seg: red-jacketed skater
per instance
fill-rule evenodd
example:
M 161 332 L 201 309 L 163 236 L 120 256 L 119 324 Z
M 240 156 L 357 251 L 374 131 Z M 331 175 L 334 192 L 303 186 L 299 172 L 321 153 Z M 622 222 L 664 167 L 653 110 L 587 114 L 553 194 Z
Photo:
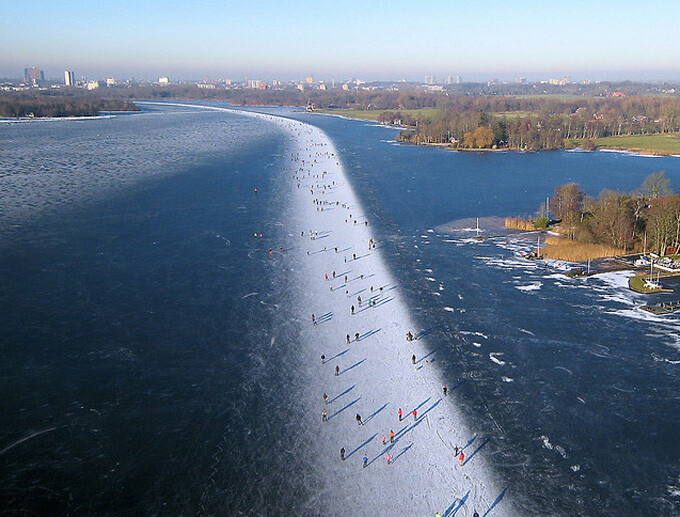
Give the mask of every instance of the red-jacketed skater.
M 460 463 L 461 468 L 464 464 L 465 455 L 464 455 L 463 451 L 461 451 L 458 457 Z
M 402 419 L 402 409 L 400 408 L 398 409 L 398 413 L 399 421 L 403 420 Z
M 417 421 L 417 411 L 415 408 L 412 413 L 415 421 L 416 419 Z

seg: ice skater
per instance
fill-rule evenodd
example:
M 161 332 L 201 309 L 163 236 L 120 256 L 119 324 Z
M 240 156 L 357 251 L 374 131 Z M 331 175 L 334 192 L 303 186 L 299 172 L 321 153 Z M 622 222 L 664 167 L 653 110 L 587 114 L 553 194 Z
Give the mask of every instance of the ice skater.
M 340 456 L 342 461 L 345 461 L 345 449 L 343 446 L 340 450 Z
M 322 364 L 326 364 L 325 363 L 326 358 L 325 355 L 322 354 L 321 356 L 321 360 Z
M 357 332 L 356 334 L 355 332 L 355 341 L 357 341 L 358 343 L 360 336 L 361 335 Z
M 325 409 L 323 409 L 322 414 L 322 422 L 327 422 L 327 410 Z
M 326 393 L 323 394 L 323 399 L 324 403 L 328 403 L 328 397 Z
M 414 418 L 414 421 L 418 420 L 417 419 L 417 411 L 415 408 L 412 413 Z
M 447 387 L 445 384 L 443 387 L 443 395 L 446 396 L 447 396 Z
M 315 324 L 316 326 L 317 322 L 315 315 L 316 314 L 312 314 L 311 316 L 311 320 L 314 326 Z
M 394 443 L 395 434 L 393 430 L 390 430 L 389 436 L 390 438 L 390 443 Z
M 340 366 L 336 365 L 335 370 L 335 376 L 338 376 L 340 371 L 339 367 Z
M 366 454 L 363 457 L 363 467 L 361 468 L 366 468 L 368 464 L 368 458 Z
M 416 357 L 414 353 L 412 356 L 412 362 L 415 366 L 416 362 Z
M 347 333 L 346 338 L 347 344 L 350 344 L 350 335 L 348 334 Z
M 460 465 L 461 467 L 464 466 L 464 462 L 465 456 L 463 452 L 464 451 L 461 451 L 458 457 L 459 461 L 460 461 Z
M 354 315 L 355 313 L 355 308 L 353 304 L 351 307 L 351 315 Z
M 402 414 L 403 416 L 402 410 L 400 407 L 398 410 L 398 415 L 399 421 L 402 421 Z
M 386 455 L 387 465 L 390 465 L 392 460 L 392 458 L 390 454 L 388 454 Z
M 361 416 L 357 413 L 355 418 L 359 426 L 360 425 L 364 425 L 364 421 L 363 423 Z

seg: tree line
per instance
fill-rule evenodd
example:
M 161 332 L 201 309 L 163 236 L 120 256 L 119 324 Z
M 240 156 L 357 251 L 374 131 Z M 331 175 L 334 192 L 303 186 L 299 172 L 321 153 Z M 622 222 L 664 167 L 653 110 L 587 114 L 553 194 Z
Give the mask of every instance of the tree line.
M 66 94 L 61 92 L 4 92 L 0 93 L 0 117 L 62 117 L 85 116 L 95 116 L 104 111 L 138 111 L 137 107 L 130 99 L 110 94 L 103 96 L 88 92 L 78 91 Z
M 550 199 L 549 206 L 551 212 L 561 221 L 559 225 L 564 236 L 583 243 L 604 244 L 628 251 L 642 251 L 645 246 L 648 251 L 654 251 L 661 255 L 680 249 L 680 196 L 674 194 L 670 188 L 670 183 L 662 170 L 647 177 L 639 189 L 630 194 L 608 190 L 603 190 L 596 199 L 588 196 L 582 191 L 577 183 L 569 183 L 556 187 L 554 196 Z
M 399 140 L 415 143 L 451 143 L 455 146 L 485 148 L 497 147 L 528 150 L 559 149 L 569 145 L 570 140 L 591 141 L 599 137 L 674 132 L 680 130 L 680 99 L 673 97 L 659 97 L 646 96 L 625 98 L 577 98 L 569 99 L 537 98 L 502 98 L 450 99 L 447 106 L 438 113 L 412 121 L 413 128 L 399 134 Z M 493 141 L 482 146 L 474 139 L 466 138 L 467 133 L 472 133 L 480 127 L 490 129 L 494 135 Z M 380 117 L 383 122 L 393 122 L 403 118 L 396 112 L 390 112 Z

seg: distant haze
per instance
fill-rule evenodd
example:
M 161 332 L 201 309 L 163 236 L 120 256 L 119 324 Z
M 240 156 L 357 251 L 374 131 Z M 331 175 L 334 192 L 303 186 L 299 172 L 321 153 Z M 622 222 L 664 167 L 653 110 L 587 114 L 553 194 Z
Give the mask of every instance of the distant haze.
M 438 0 L 423 2 L 397 0 L 314 2 L 308 0 L 235 2 L 230 0 L 84 2 L 80 0 L 25 0 L 21 2 L 4 2 L 0 19 L 0 77 L 21 77 L 25 67 L 36 66 L 44 70 L 48 78 L 60 78 L 65 69 L 76 71 L 76 76 L 151 79 L 166 75 L 173 79 L 228 78 L 292 79 L 312 75 L 320 79 L 359 77 L 369 80 L 422 80 L 425 75 L 460 76 L 465 80 L 513 80 L 520 76 L 533 80 L 570 75 L 571 79 L 634 80 L 680 80 L 680 3 L 653 0 L 642 3 L 625 0 L 577 1 L 489 1 L 482 3 Z

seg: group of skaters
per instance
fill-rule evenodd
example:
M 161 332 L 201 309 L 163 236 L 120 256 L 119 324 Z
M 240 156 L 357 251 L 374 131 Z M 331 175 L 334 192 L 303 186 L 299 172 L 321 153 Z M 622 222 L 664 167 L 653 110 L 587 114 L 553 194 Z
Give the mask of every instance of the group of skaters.
M 295 158 L 303 164 L 294 174 L 294 178 L 299 182 L 306 178 L 310 178 L 310 193 L 313 197 L 315 191 L 325 194 L 333 190 L 337 186 L 335 181 L 318 182 L 313 180 L 326 179 L 326 170 L 316 176 L 305 170 L 305 161 L 300 159 L 299 155 Z M 388 448 L 383 451 L 385 461 L 387 465 L 392 465 L 396 459 L 390 454 L 391 446 L 399 439 L 399 435 L 410 428 L 406 427 L 397 433 L 392 429 L 380 436 L 382 446 Z M 313 198 L 313 202 L 318 212 L 330 207 L 341 207 L 349 211 L 351 208 L 348 204 L 337 201 L 329 201 Z M 383 295 L 383 286 L 376 289 L 380 293 L 374 297 L 374 287 L 370 286 L 371 297 L 367 300 L 362 300 L 361 296 L 356 296 L 356 303 L 359 308 L 376 305 L 376 299 Z M 329 282 L 338 279 L 344 280 L 345 285 L 349 280 L 348 275 L 342 274 L 337 276 L 336 271 L 324 274 L 324 279 Z M 453 452 L 461 467 L 465 465 L 465 454 L 461 448 L 455 446 Z M 346 344 L 360 341 L 360 335 L 357 331 L 352 337 L 346 333 Z M 418 334 L 410 331 L 406 335 L 406 342 L 418 341 Z M 350 212 L 344 222 L 355 225 L 359 222 Z M 355 413 L 355 420 L 358 426 L 364 426 L 366 423 L 359 413 Z M 362 468 L 367 468 L 370 463 L 368 455 L 364 453 L 362 457 Z M 307 234 L 311 240 L 316 240 L 319 236 L 318 231 L 310 230 Z M 344 446 L 339 451 L 341 461 L 347 461 L 347 452 Z M 376 249 L 376 243 L 372 237 L 367 244 L 369 252 Z M 328 409 L 324 407 L 321 414 L 324 423 L 329 421 Z M 414 422 L 418 422 L 418 408 L 410 412 Z M 399 422 L 404 421 L 404 413 L 400 407 L 397 412 Z M 325 157 L 329 159 L 335 155 L 331 153 L 317 153 L 317 157 Z M 326 406 L 333 401 L 323 392 L 323 402 Z M 339 365 L 334 365 L 334 377 L 341 374 Z M 350 304 L 350 314 L 355 315 L 357 311 L 356 305 Z M 316 316 L 312 314 L 311 318 L 313 326 L 319 324 Z M 356 253 L 352 253 L 351 258 L 354 262 L 359 258 Z M 321 355 L 322 365 L 327 362 L 325 355 Z M 447 387 L 443 385 L 443 395 L 447 397 Z M 416 355 L 412 354 L 412 363 L 416 365 Z M 319 165 L 315 159 L 308 166 Z M 472 517 L 480 517 L 475 509 Z M 338 247 L 330 248 L 338 254 Z M 344 256 L 344 262 L 348 263 L 348 257 Z M 333 292 L 333 285 L 329 285 L 329 290 Z M 301 237 L 305 237 L 305 232 L 301 231 Z M 358 279 L 364 280 L 363 273 Z M 368 221 L 364 221 L 364 225 L 368 227 Z M 349 297 L 349 290 L 344 292 Z M 435 516 L 442 517 L 438 512 Z M 308 249 L 306 255 L 311 255 Z M 324 246 L 323 251 L 328 250 Z

